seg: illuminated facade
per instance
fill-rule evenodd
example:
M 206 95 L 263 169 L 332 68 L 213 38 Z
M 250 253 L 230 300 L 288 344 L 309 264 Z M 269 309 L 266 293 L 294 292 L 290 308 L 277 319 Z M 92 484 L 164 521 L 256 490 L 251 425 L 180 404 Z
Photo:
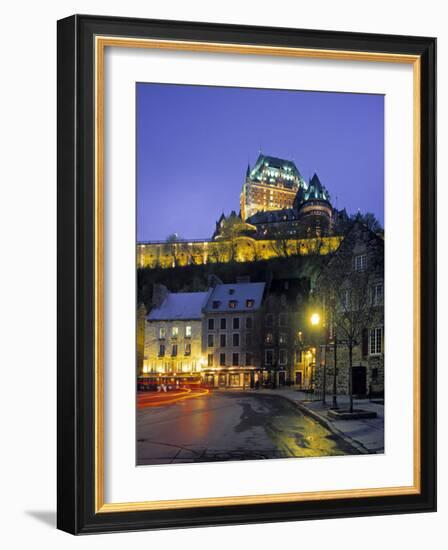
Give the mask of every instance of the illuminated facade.
M 173 384 L 196 381 L 200 380 L 202 361 L 202 308 L 208 294 L 207 292 L 171 293 L 162 285 L 158 285 L 154 300 L 154 307 L 146 318 L 144 357 L 142 375 L 153 378 L 159 382 L 167 382 Z
M 258 373 L 260 366 L 260 349 L 258 339 L 259 316 L 265 288 L 265 283 L 238 282 L 234 284 L 215 284 L 211 290 L 203 309 L 203 351 L 206 361 L 202 371 L 204 385 L 215 388 L 253 388 L 258 379 Z
M 305 191 L 307 186 L 301 175 L 294 163 L 294 162 L 274 157 L 264 155 L 260 153 L 255 165 L 252 169 L 248 166 L 246 177 L 240 196 L 241 217 L 244 222 L 250 217 L 260 211 L 281 210 L 292 207 L 297 193 L 302 187 Z

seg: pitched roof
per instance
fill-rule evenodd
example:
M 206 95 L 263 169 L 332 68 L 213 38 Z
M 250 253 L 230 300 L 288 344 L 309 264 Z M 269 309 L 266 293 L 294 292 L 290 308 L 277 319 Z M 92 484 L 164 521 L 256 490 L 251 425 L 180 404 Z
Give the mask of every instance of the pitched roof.
M 291 187 L 299 185 L 306 185 L 298 169 L 293 161 L 288 160 L 266 155 L 260 153 L 258 158 L 252 170 L 248 171 L 247 177 L 257 179 L 261 179 L 263 172 L 267 169 L 271 168 L 287 173 L 295 179 L 285 179 L 282 184 L 287 187 Z
M 257 212 L 245 220 L 251 224 L 257 224 L 273 222 L 279 222 L 297 220 L 297 215 L 295 210 L 291 208 L 276 210 L 261 211 Z
M 248 283 L 222 284 L 217 284 L 211 291 L 207 301 L 204 307 L 204 312 L 231 312 L 252 311 L 260 308 L 266 283 Z M 254 300 L 253 307 L 248 307 L 247 300 Z M 236 302 L 234 307 L 229 306 L 230 301 Z M 214 303 L 216 307 L 213 307 Z
M 168 293 L 160 307 L 152 310 L 147 317 L 147 320 L 151 321 L 164 320 L 186 320 L 201 319 L 201 311 L 209 292 L 182 292 L 180 293 Z

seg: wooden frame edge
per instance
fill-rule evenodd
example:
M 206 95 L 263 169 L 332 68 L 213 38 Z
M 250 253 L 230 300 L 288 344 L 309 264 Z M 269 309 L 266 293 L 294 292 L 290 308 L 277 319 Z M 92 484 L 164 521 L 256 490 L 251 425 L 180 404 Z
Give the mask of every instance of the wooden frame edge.
M 115 512 L 145 511 L 250 504 L 300 502 L 349 498 L 360 498 L 386 496 L 417 495 L 421 493 L 421 396 L 420 317 L 421 313 L 420 292 L 420 263 L 421 219 L 420 213 L 421 163 L 421 93 L 421 57 L 417 55 L 359 52 L 340 50 L 325 50 L 306 48 L 279 47 L 172 40 L 138 39 L 103 36 L 97 35 L 94 42 L 95 72 L 95 282 L 95 494 L 94 513 L 99 514 Z M 289 493 L 175 500 L 110 503 L 104 502 L 104 440 L 102 436 L 104 428 L 104 394 L 103 311 L 104 299 L 103 279 L 104 275 L 103 256 L 104 235 L 103 231 L 104 211 L 103 191 L 104 187 L 104 135 L 104 106 L 103 102 L 104 86 L 104 49 L 111 46 L 132 48 L 137 47 L 175 50 L 299 57 L 340 60 L 404 63 L 413 64 L 413 107 L 414 121 L 413 125 L 414 217 L 414 410 L 413 437 L 414 467 L 414 482 L 412 486 L 311 492 L 305 493 Z

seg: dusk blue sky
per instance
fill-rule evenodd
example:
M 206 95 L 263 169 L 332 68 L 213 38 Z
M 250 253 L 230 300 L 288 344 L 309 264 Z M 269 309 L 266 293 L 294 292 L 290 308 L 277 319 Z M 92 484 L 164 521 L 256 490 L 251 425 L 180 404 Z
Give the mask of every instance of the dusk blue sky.
M 306 181 L 316 172 L 330 194 L 333 205 L 340 209 L 345 207 L 349 213 L 372 211 L 384 224 L 384 97 L 380 95 L 250 89 L 137 83 L 137 241 L 164 240 L 170 233 L 178 233 L 181 238 L 210 238 L 221 212 L 239 211 L 239 198 L 248 163 L 253 167 L 260 150 L 265 154 L 293 160 Z

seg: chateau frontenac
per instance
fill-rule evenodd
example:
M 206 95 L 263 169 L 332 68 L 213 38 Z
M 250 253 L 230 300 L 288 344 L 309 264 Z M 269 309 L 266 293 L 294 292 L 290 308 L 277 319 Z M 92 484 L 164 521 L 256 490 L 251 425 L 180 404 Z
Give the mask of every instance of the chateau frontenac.
M 234 261 L 243 262 L 274 258 L 280 256 L 319 254 L 326 254 L 336 251 L 342 240 L 338 230 L 340 223 L 344 223 L 348 217 L 345 210 L 339 211 L 332 206 L 329 193 L 316 173 L 306 182 L 293 161 L 260 154 L 253 168 L 248 165 L 240 196 L 240 212 L 232 211 L 227 217 L 223 213 L 216 223 L 215 229 L 210 239 L 196 240 L 180 239 L 176 237 L 163 241 L 141 242 L 137 244 L 137 267 L 158 267 L 167 268 L 185 265 L 215 263 Z

